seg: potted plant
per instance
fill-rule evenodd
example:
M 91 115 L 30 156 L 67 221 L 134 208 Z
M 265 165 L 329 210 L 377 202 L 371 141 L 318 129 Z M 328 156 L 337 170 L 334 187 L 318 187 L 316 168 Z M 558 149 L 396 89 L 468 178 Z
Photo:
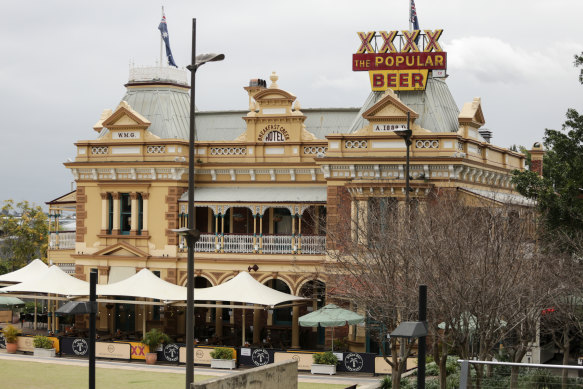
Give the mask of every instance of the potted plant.
M 17 344 L 17 338 L 20 333 L 18 329 L 11 325 L 9 325 L 3 329 L 3 334 L 6 344 L 6 349 L 8 353 L 16 353 L 18 347 Z
M 55 349 L 52 340 L 47 337 L 43 336 L 35 336 L 33 340 L 34 350 L 34 356 L 47 357 L 55 357 Z
M 211 368 L 215 368 L 232 369 L 236 367 L 236 361 L 233 357 L 233 349 L 224 347 L 218 347 L 209 353 L 212 359 L 211 362 Z
M 156 350 L 160 344 L 170 343 L 172 341 L 168 335 L 156 328 L 153 328 L 145 334 L 144 338 L 142 339 L 141 343 L 147 345 L 150 352 L 146 353 L 145 359 L 147 364 L 155 364 L 157 360 L 157 354 Z
M 325 352 L 313 354 L 313 363 L 311 366 L 311 374 L 327 374 L 332 375 L 336 373 L 336 366 L 338 362 L 338 358 L 330 351 Z

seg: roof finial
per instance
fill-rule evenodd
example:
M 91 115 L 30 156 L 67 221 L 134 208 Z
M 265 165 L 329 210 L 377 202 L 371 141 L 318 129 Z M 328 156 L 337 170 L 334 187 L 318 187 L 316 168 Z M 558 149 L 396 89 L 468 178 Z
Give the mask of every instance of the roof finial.
M 275 89 L 279 88 L 276 82 L 277 82 L 278 78 L 279 78 L 276 73 L 274 70 L 270 76 L 270 79 L 272 82 L 269 88 L 274 89 Z

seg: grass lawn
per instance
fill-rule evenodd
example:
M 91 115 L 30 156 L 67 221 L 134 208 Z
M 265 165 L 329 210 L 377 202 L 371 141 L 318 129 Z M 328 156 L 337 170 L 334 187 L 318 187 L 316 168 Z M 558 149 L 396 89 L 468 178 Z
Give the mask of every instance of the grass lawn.
M 0 387 L 4 389 L 75 389 L 88 387 L 88 371 L 86 367 L 73 366 L 43 363 L 0 360 Z M 154 389 L 176 389 L 184 386 L 184 374 L 164 373 L 104 368 L 96 368 L 96 388 L 101 389 L 127 388 Z M 304 383 L 298 383 L 299 389 L 341 389 L 346 385 L 339 385 Z M 204 376 L 196 374 L 195 378 L 198 382 L 212 377 Z

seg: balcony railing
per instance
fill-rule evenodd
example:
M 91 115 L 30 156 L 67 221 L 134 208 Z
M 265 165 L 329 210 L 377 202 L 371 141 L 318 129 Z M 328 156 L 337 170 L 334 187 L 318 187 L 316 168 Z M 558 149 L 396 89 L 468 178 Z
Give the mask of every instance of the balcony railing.
M 278 235 L 267 235 L 262 237 L 263 241 L 262 248 L 263 253 L 270 254 L 288 254 L 296 251 L 292 244 L 292 236 Z
M 236 253 L 289 254 L 324 254 L 326 251 L 326 236 L 303 236 L 281 235 L 267 235 L 254 237 L 252 234 L 226 234 L 223 236 L 211 234 L 201 234 L 200 238 L 195 247 L 195 252 L 213 252 Z M 180 248 L 186 250 L 185 242 L 181 239 Z
M 325 253 L 326 249 L 326 236 L 301 236 L 301 250 L 302 254 L 321 254 Z
M 199 239 L 195 245 L 195 251 L 198 252 L 212 252 L 216 251 L 215 242 L 215 235 L 213 234 L 201 234 Z M 185 243 L 183 243 L 183 246 L 186 247 Z
M 61 232 L 54 232 L 50 233 L 49 238 L 49 249 L 53 250 L 57 250 L 74 249 L 75 247 L 76 235 L 76 231 L 63 231 Z
M 224 252 L 235 253 L 248 253 L 253 252 L 253 235 L 236 235 L 224 235 Z

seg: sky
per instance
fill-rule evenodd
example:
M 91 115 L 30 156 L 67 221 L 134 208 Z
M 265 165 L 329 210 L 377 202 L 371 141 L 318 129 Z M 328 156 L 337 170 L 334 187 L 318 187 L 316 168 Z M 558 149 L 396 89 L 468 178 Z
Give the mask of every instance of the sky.
M 115 109 L 124 94 L 130 64 L 153 67 L 159 62 L 161 5 L 165 7 L 172 50 L 178 67 L 187 65 L 191 54 L 192 19 L 197 18 L 197 53 L 220 52 L 226 55 L 225 61 L 205 65 L 197 72 L 196 103 L 199 110 L 248 109 L 248 98 L 243 88 L 252 77 L 268 79 L 273 70 L 279 75 L 279 87 L 297 96 L 303 108 L 360 107 L 371 91 L 367 72 L 352 72 L 351 56 L 359 47 L 358 31 L 408 30 L 409 0 L 304 0 L 288 1 L 264 0 L 231 1 L 169 0 L 165 2 L 142 0 L 102 0 L 97 2 L 54 0 L 49 2 L 33 1 L 2 1 L 3 19 L 0 28 L 0 199 L 26 200 L 41 205 L 70 191 L 73 176 L 62 164 L 75 156 L 75 141 L 97 138 L 92 128 L 105 108 Z M 448 56 L 447 84 L 459 108 L 476 97 L 481 97 L 487 128 L 493 131 L 492 143 L 504 147 L 515 144 L 529 146 L 543 138 L 545 128 L 561 129 L 568 107 L 583 111 L 583 87 L 577 80 L 578 70 L 573 65 L 573 55 L 583 52 L 582 0 L 415 0 L 421 29 L 444 29 L 439 42 Z

